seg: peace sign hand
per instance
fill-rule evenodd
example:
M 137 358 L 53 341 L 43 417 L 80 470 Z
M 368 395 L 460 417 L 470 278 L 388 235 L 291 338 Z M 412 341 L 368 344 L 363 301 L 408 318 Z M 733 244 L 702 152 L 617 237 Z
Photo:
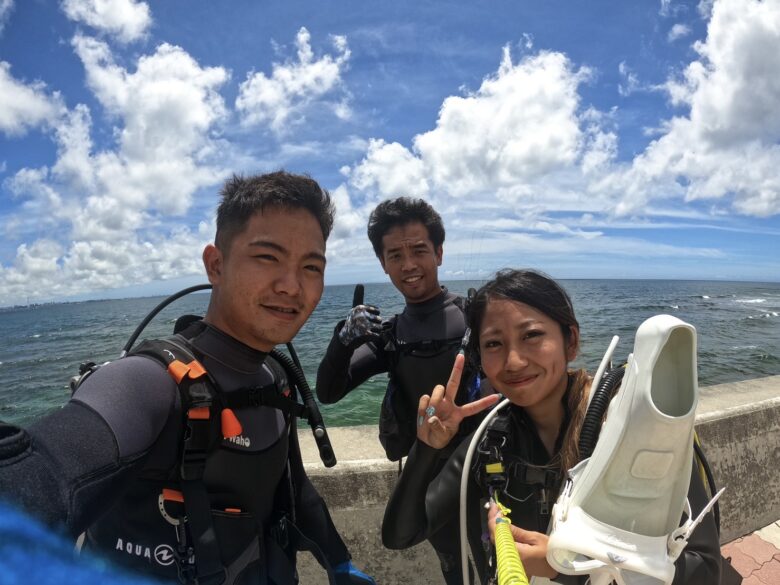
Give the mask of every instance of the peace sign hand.
M 444 448 L 456 434 L 462 420 L 467 417 L 478 413 L 495 404 L 499 401 L 500 396 L 495 394 L 461 406 L 455 404 L 455 399 L 461 379 L 465 360 L 465 356 L 460 352 L 456 357 L 451 374 L 446 386 L 436 385 L 431 395 L 423 395 L 420 399 L 418 407 L 418 416 L 417 439 L 436 449 Z

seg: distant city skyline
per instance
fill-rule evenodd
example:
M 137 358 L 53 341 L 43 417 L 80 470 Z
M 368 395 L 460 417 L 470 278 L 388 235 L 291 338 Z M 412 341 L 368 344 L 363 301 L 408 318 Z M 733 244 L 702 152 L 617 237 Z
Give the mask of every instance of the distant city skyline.
M 219 186 L 232 172 L 251 173 L 279 169 L 310 174 L 331 192 L 339 211 L 328 246 L 327 285 L 387 281 L 366 237 L 367 215 L 380 200 L 401 195 L 425 197 L 443 215 L 447 231 L 440 280 L 485 279 L 502 267 L 533 266 L 557 278 L 693 279 L 780 282 L 780 1 L 745 0 L 520 3 L 509 0 L 417 4 L 408 0 L 369 8 L 354 0 L 332 5 L 308 2 L 304 10 L 284 2 L 175 0 L 159 4 L 134 0 L 61 0 L 57 2 L 0 1 L 0 306 L 59 300 L 164 294 L 205 280 L 200 260 L 202 247 L 212 239 Z

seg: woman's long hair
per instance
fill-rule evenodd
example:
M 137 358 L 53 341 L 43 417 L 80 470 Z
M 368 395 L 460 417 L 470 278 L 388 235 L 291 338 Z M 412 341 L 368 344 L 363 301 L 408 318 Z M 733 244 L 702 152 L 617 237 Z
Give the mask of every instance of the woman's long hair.
M 488 302 L 493 299 L 503 299 L 523 303 L 545 314 L 560 325 L 566 347 L 570 344 L 573 335 L 577 335 L 575 351 L 579 349 L 579 327 L 569 295 L 557 282 L 548 276 L 533 270 L 504 269 L 498 272 L 494 278 L 481 287 L 469 304 L 467 318 L 471 333 L 468 348 L 469 358 L 479 365 L 480 360 L 479 343 L 479 332 Z M 578 438 L 584 418 L 590 386 L 590 380 L 586 370 L 569 371 L 571 385 L 568 395 L 567 405 L 570 415 L 570 422 L 565 434 L 560 452 L 554 456 L 552 463 L 564 471 L 574 466 L 579 460 Z

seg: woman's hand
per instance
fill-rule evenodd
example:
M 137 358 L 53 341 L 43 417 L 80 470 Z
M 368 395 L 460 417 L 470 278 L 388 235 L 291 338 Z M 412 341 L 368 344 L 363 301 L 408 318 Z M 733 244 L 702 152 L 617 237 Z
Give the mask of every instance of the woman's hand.
M 545 577 L 550 580 L 559 574 L 550 566 L 546 559 L 548 536 L 538 532 L 524 530 L 511 523 L 511 530 L 514 541 L 527 575 Z M 495 540 L 496 518 L 502 516 L 500 510 L 492 501 L 488 515 L 488 523 L 491 540 Z
M 500 395 L 494 394 L 462 406 L 456 405 L 454 401 L 460 383 L 465 360 L 465 356 L 461 352 L 456 356 L 450 378 L 446 386 L 436 385 L 431 395 L 423 395 L 420 399 L 418 406 L 418 415 L 417 438 L 433 448 L 440 449 L 446 446 L 456 434 L 462 420 L 467 417 L 476 414 L 498 402 Z

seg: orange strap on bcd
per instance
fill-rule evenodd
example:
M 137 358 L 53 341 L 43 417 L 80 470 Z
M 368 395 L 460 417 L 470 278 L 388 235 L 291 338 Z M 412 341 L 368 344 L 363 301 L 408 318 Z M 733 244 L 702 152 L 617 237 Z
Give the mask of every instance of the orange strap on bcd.
M 235 437 L 241 434 L 243 430 L 240 423 L 232 409 L 224 408 L 221 413 L 221 424 L 222 434 L 224 438 L 228 438 Z
M 163 488 L 162 493 L 162 497 L 164 501 L 184 502 L 184 498 L 182 492 L 180 491 L 168 488 Z
M 179 360 L 175 360 L 169 364 L 167 370 L 178 385 L 185 377 L 189 377 L 191 379 L 196 379 L 206 374 L 205 368 L 196 360 L 192 360 L 189 364 L 185 364 Z

